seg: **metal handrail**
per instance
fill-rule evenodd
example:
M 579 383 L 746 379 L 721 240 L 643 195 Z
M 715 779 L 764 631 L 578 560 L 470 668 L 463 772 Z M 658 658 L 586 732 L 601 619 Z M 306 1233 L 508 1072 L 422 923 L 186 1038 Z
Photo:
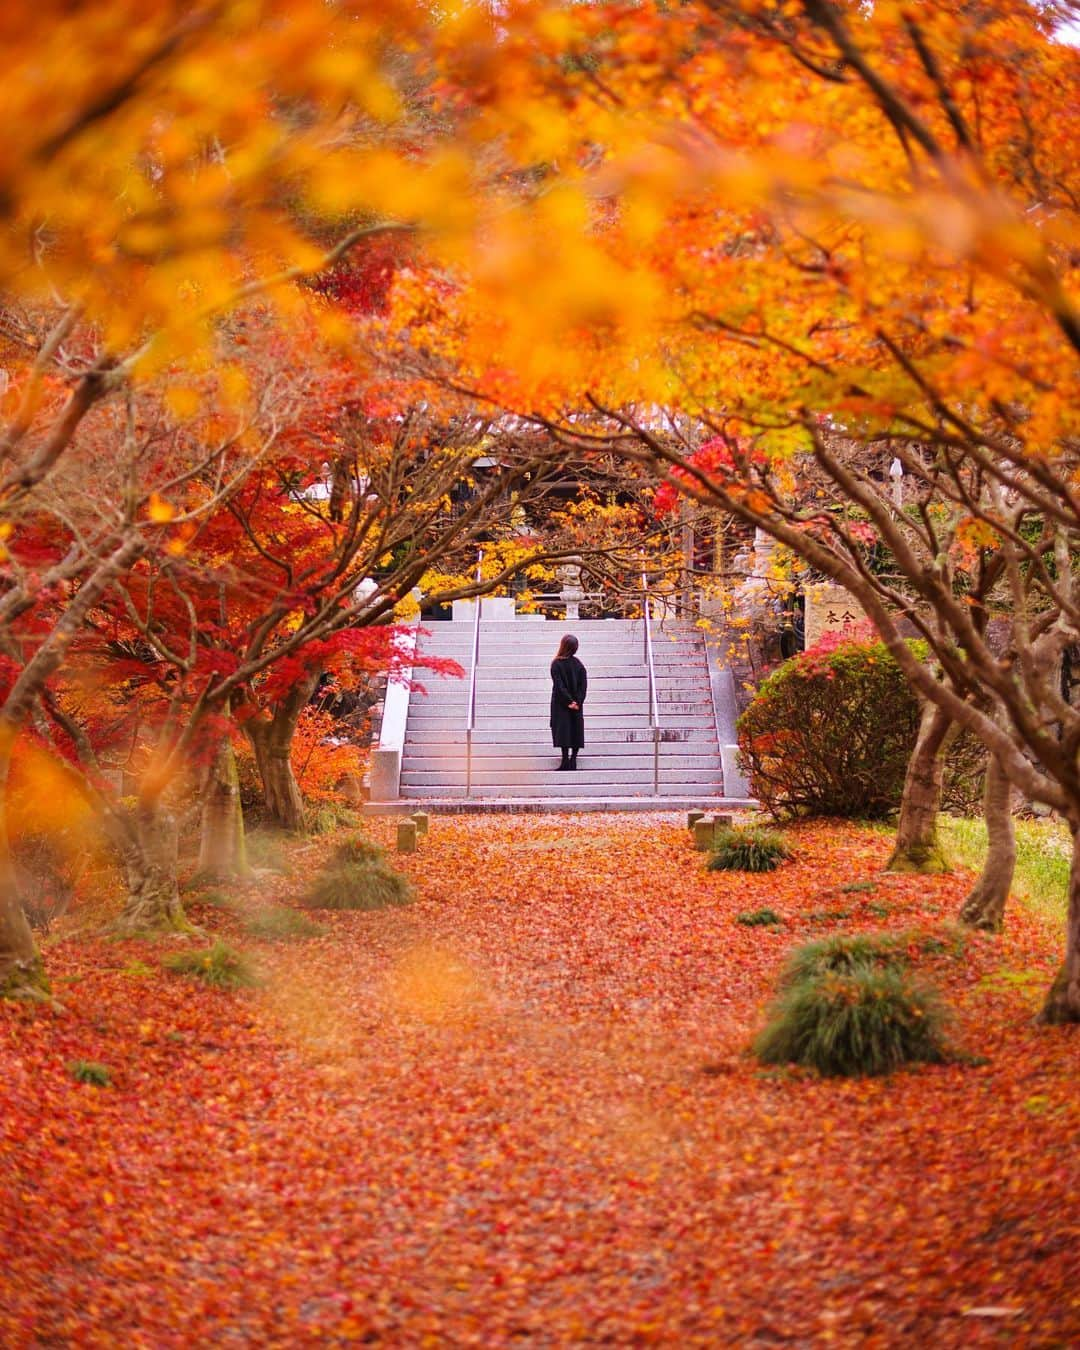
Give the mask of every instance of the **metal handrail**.
M 478 594 L 475 600 L 474 626 L 470 665 L 470 683 L 466 723 L 466 778 L 465 793 L 466 797 L 471 795 L 472 761 L 472 738 L 475 727 L 476 703 L 476 680 L 479 655 L 480 621 L 482 606 L 482 597 Z M 478 549 L 476 580 L 478 587 L 482 579 L 483 549 Z
M 654 796 L 659 796 L 659 757 L 660 729 L 651 628 L 651 602 L 649 594 L 647 577 L 643 571 L 641 578 L 643 603 L 644 655 L 648 678 L 650 728 L 652 732 L 653 750 L 653 782 Z

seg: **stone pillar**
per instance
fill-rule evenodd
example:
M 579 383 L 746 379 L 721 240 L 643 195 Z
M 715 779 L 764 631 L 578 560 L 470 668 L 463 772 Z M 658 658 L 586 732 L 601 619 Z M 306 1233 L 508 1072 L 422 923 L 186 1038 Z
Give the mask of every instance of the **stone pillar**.
M 373 802 L 386 802 L 398 800 L 400 791 L 401 763 L 401 749 L 380 749 L 371 750 L 370 761 L 369 798 Z
M 723 785 L 725 797 L 740 800 L 749 799 L 750 791 L 749 784 L 737 762 L 738 745 L 722 745 L 720 748 L 722 767 Z

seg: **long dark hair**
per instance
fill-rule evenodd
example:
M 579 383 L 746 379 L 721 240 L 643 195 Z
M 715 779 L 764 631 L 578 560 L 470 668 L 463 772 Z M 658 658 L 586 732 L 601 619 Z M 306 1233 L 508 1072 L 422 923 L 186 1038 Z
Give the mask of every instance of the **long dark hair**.
M 578 640 L 575 636 L 567 634 L 561 640 L 555 659 L 565 659 L 575 655 L 579 646 Z

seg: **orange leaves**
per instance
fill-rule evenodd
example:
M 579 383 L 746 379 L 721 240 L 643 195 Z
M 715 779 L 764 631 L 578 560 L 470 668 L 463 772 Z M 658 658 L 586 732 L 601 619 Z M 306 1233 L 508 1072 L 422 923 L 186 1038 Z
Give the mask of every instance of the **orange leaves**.
M 297 943 L 242 938 L 247 916 L 298 894 L 321 856 L 310 840 L 287 847 L 295 877 L 266 876 L 235 894 L 233 911 L 190 900 L 195 918 L 231 942 L 256 947 L 267 985 L 233 996 L 164 978 L 155 947 L 63 941 L 50 952 L 66 1018 L 0 1005 L 0 1232 L 8 1280 L 0 1307 L 0 1339 L 17 1345 L 31 1325 L 37 1340 L 332 1342 L 359 1336 L 395 1343 L 747 1345 L 763 1341 L 873 1343 L 887 1327 L 947 1350 L 970 1345 L 975 1318 L 1006 1309 L 1010 1335 L 1034 1343 L 1072 1344 L 1080 1328 L 1074 1272 L 1077 1105 L 1064 1036 L 1031 1027 L 1023 977 L 1049 975 L 1056 955 L 1045 925 L 1017 909 L 1003 938 L 969 935 L 961 952 L 911 944 L 909 960 L 947 990 L 965 1046 L 988 1062 L 950 1065 L 882 1080 L 834 1082 L 783 1069 L 760 1073 L 744 1052 L 789 947 L 826 932 L 924 928 L 945 937 L 968 878 L 883 876 L 888 837 L 848 824 L 797 826 L 798 860 L 772 875 L 705 874 L 678 817 L 434 817 L 421 852 L 403 859 L 420 892 L 411 909 L 321 917 L 332 932 Z M 80 1058 L 110 1067 L 113 1087 L 76 1084 L 64 1066 Z M 778 930 L 744 928 L 733 916 L 768 904 L 784 917 Z M 394 822 L 375 819 L 365 829 L 389 843 Z
M 153 524 L 165 524 L 172 520 L 176 514 L 175 509 L 169 502 L 154 492 L 150 497 L 147 508 L 147 517 Z

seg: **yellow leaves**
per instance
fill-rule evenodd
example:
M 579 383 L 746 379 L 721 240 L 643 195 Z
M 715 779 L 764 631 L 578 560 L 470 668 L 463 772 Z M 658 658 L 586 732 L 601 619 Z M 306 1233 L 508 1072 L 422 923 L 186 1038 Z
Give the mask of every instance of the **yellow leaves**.
M 418 617 L 420 613 L 420 603 L 417 596 L 410 593 L 397 602 L 393 609 L 393 616 L 396 621 L 408 622 Z
M 332 215 L 342 215 L 364 209 L 388 220 L 423 223 L 429 227 L 453 232 L 466 226 L 473 219 L 473 163 L 462 150 L 449 144 L 423 158 L 382 148 L 325 155 L 312 164 L 307 181 L 307 195 L 313 206 Z
M 235 363 L 227 363 L 220 368 L 217 375 L 218 385 L 223 401 L 228 408 L 236 409 L 245 406 L 251 398 L 251 389 L 248 374 L 243 367 Z
M 166 524 L 176 516 L 176 509 L 167 501 L 154 492 L 150 496 L 147 508 L 147 517 L 154 524 Z
M 20 740 L 15 749 L 15 786 L 7 800 L 8 826 L 13 838 L 38 835 L 56 838 L 59 842 L 81 847 L 86 841 L 75 841 L 68 832 L 74 827 L 78 833 L 86 830 L 93 824 L 93 812 L 80 792 L 75 777 L 62 762 L 44 750 Z
M 316 320 L 320 335 L 327 344 L 333 347 L 346 348 L 354 341 L 356 334 L 356 326 L 348 316 L 336 310 L 326 310 L 319 313 Z
M 997 548 L 1000 543 L 999 535 L 988 521 L 971 517 L 966 517 L 957 523 L 954 537 L 956 551 L 963 565 L 970 568 L 976 561 L 980 552 Z
M 197 415 L 202 405 L 202 400 L 198 390 L 190 387 L 173 385 L 167 389 L 164 396 L 165 403 L 173 417 L 179 421 L 188 421 Z

